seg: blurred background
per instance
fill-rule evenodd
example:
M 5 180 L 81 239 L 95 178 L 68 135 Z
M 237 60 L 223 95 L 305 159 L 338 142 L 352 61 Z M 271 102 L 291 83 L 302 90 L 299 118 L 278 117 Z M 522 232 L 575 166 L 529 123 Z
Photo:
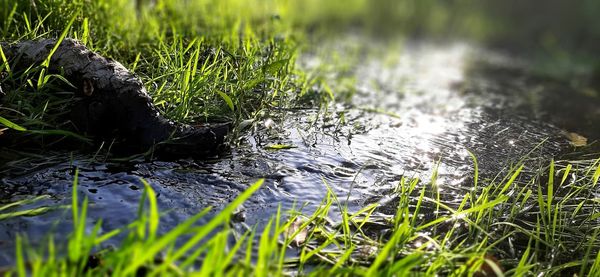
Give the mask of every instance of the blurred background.
M 556 52 L 565 51 L 574 54 L 585 54 L 599 60 L 593 52 L 600 46 L 600 0 L 532 0 L 528 1 L 512 0 L 497 1 L 465 0 L 241 0 L 105 0 L 101 1 L 81 0 L 68 1 L 58 0 L 0 0 L 0 24 L 3 28 L 2 38 L 14 37 L 8 27 L 17 22 L 21 22 L 24 14 L 39 16 L 50 27 L 59 27 L 66 24 L 70 15 L 81 12 L 81 20 L 85 17 L 101 22 L 92 22 L 110 31 L 117 31 L 116 36 L 124 36 L 123 31 L 130 31 L 141 26 L 150 30 L 184 27 L 179 31 L 210 35 L 228 29 L 238 29 L 245 32 L 250 31 L 269 35 L 275 32 L 290 32 L 291 28 L 309 33 L 355 31 L 366 31 L 381 37 L 401 35 L 405 36 L 466 39 L 512 50 Z M 170 19 L 166 22 L 147 20 L 151 17 Z M 37 18 L 29 18 L 29 24 L 34 24 Z M 54 15 L 45 18 L 50 10 Z

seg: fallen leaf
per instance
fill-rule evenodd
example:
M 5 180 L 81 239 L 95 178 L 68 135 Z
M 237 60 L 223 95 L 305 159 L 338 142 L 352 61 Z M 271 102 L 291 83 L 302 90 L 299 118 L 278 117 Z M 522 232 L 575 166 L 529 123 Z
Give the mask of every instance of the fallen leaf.
M 265 146 L 265 149 L 278 150 L 287 149 L 296 148 L 296 146 L 284 144 L 271 144 L 273 145 L 269 145 Z
M 304 223 L 305 222 L 301 219 L 299 218 L 295 218 L 297 219 L 291 224 L 290 225 L 286 231 L 285 234 L 286 239 L 292 238 L 292 242 L 294 242 L 296 247 L 298 247 L 306 241 L 307 236 L 308 232 L 307 228 L 301 229 L 300 229 Z
M 574 132 L 569 132 L 565 134 L 567 135 L 566 136 L 569 140 L 570 144 L 576 147 L 582 147 L 587 145 L 587 138 L 581 135 Z

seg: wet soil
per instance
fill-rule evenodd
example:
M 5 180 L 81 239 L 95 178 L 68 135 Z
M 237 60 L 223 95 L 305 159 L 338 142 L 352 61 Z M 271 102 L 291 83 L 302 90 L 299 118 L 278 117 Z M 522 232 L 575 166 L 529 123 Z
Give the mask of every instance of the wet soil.
M 239 226 L 265 223 L 280 206 L 285 210 L 305 204 L 304 212 L 309 212 L 317 207 L 327 192 L 325 182 L 343 199 L 347 197 L 350 210 L 356 210 L 375 201 L 382 204 L 381 213 L 393 213 L 393 191 L 401 178 L 419 176 L 426 181 L 437 167 L 439 188 L 445 201 L 451 204 L 472 188 L 473 163 L 468 150 L 478 157 L 481 180 L 500 176 L 519 160 L 526 159 L 526 167 L 532 169 L 547 165 L 548 159 L 578 150 L 573 145 L 569 133 L 577 133 L 593 146 L 600 135 L 600 102 L 596 92 L 573 85 L 570 81 L 541 76 L 527 70 L 527 66 L 504 56 L 461 44 L 439 46 L 427 44 L 408 44 L 399 49 L 399 60 L 391 65 L 380 58 L 365 59 L 351 70 L 357 81 L 352 104 L 329 107 L 327 111 L 308 109 L 294 109 L 275 111 L 244 134 L 240 144 L 224 157 L 212 160 L 101 162 L 104 158 L 89 154 L 52 153 L 54 158 L 23 157 L 3 167 L 0 182 L 0 204 L 44 193 L 52 197 L 29 206 L 69 204 L 75 168 L 79 168 L 79 194 L 90 198 L 88 222 L 93 223 L 102 218 L 102 232 L 123 226 L 134 218 L 143 186 L 139 178 L 145 178 L 157 192 L 160 209 L 168 212 L 162 218 L 161 231 L 165 231 L 207 206 L 213 206 L 216 212 L 257 179 L 266 178 L 265 184 L 244 206 Z M 65 235 L 70 229 L 70 211 L 56 210 L 39 216 L 18 218 L 0 221 L 0 265 L 12 263 L 15 235 L 23 232 L 34 242 L 51 232 Z M 269 145 L 290 145 L 288 149 L 272 150 Z M 318 58 L 306 55 L 305 62 L 313 65 Z

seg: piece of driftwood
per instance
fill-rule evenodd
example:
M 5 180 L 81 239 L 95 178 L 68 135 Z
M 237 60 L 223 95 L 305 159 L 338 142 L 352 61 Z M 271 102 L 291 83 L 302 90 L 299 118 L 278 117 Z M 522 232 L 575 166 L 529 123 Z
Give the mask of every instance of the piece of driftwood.
M 147 150 L 154 147 L 156 153 L 175 156 L 203 156 L 215 154 L 222 147 L 225 137 L 229 130 L 229 124 L 216 124 L 209 127 L 202 127 L 176 123 L 161 116 L 140 80 L 117 61 L 105 58 L 87 48 L 76 40 L 64 39 L 52 56 L 47 71 L 51 73 L 60 73 L 72 84 L 77 87 L 76 99 L 70 107 L 70 119 L 76 127 L 78 132 L 87 134 L 97 139 L 106 140 L 117 138 L 123 140 L 129 145 L 140 150 Z M 13 71 L 19 71 L 34 65 L 42 64 L 56 44 L 55 38 L 36 41 L 24 41 L 16 43 L 0 43 Z

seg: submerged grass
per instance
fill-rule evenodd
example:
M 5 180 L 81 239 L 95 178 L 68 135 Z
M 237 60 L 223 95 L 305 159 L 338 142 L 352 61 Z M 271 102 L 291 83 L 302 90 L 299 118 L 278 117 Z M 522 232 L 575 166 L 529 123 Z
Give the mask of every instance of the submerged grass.
M 599 211 L 596 193 L 600 172 L 600 159 L 570 162 L 562 161 L 553 162 L 530 178 L 522 178 L 523 166 L 519 164 L 501 180 L 478 180 L 476 170 L 474 181 L 477 185 L 460 199 L 445 199 L 444 195 L 431 198 L 438 185 L 434 178 L 426 183 L 417 178 L 400 180 L 394 193 L 396 209 L 393 214 L 382 213 L 376 203 L 351 213 L 330 189 L 319 207 L 312 214 L 304 214 L 300 210 L 280 211 L 264 226 L 251 228 L 241 233 L 231 222 L 233 211 L 261 187 L 262 180 L 252 185 L 225 208 L 199 226 L 198 220 L 207 216 L 209 207 L 162 235 L 157 232 L 161 215 L 153 189 L 147 182 L 140 202 L 137 219 L 122 229 L 100 232 L 100 221 L 92 227 L 86 225 L 88 201 L 77 199 L 77 179 L 74 180 L 72 203 L 73 231 L 68 237 L 68 255 L 62 254 L 52 238 L 41 250 L 28 247 L 23 238 L 18 237 L 16 249 L 17 265 L 6 274 L 22 276 L 87 275 L 91 276 L 188 275 L 278 276 L 282 275 L 403 276 L 409 274 L 423 276 L 443 275 L 456 276 L 561 276 L 569 275 L 596 276 L 600 273 L 600 244 L 597 240 Z M 118 235 L 124 237 L 119 247 L 103 247 L 103 242 Z M 337 223 L 330 218 L 340 218 Z
M 45 206 L 34 208 L 17 209 L 32 203 L 35 203 L 41 200 L 49 198 L 50 197 L 46 195 L 42 195 L 34 198 L 21 200 L 9 203 L 4 205 L 0 205 L 0 220 L 4 220 L 17 217 L 26 216 L 34 216 L 39 215 L 58 208 L 67 208 L 65 207 L 55 207 Z

